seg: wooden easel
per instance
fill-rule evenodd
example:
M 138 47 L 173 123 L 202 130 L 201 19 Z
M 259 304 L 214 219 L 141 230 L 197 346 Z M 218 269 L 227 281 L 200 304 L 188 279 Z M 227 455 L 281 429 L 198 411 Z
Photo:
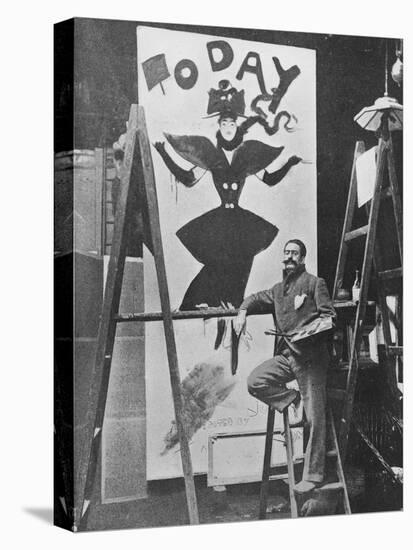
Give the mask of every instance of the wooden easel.
M 126 228 L 131 215 L 132 168 L 135 162 L 141 162 L 142 172 L 148 210 L 151 236 L 158 281 L 168 360 L 174 407 L 182 461 L 189 520 L 191 524 L 199 524 L 197 501 L 189 446 L 184 427 L 182 413 L 182 399 L 180 389 L 180 379 L 172 315 L 165 266 L 153 165 L 143 107 L 133 104 L 130 110 L 123 166 L 121 176 L 121 193 L 116 215 L 114 233 L 106 283 L 104 300 L 98 335 L 97 348 L 94 366 L 92 373 L 92 382 L 89 393 L 85 439 L 86 447 L 85 455 L 79 469 L 79 486 L 84 488 L 80 496 L 80 506 L 75 509 L 75 517 L 74 530 L 85 530 L 95 481 L 110 374 L 117 322 L 137 321 L 134 316 L 119 317 L 119 308 L 126 252 Z
M 342 460 L 345 462 L 350 428 L 353 421 L 353 411 L 358 369 L 358 358 L 368 302 L 368 294 L 373 265 L 377 280 L 378 302 L 383 321 L 383 332 L 387 357 L 401 352 L 391 343 L 390 322 L 386 297 L 385 283 L 390 279 L 402 278 L 402 211 L 394 161 L 391 135 L 389 128 L 388 115 L 384 112 L 381 126 L 378 147 L 376 175 L 373 196 L 367 209 L 368 223 L 362 227 L 352 229 L 353 219 L 356 208 L 357 187 L 356 164 L 357 159 L 366 150 L 363 142 L 356 143 L 347 204 L 338 258 L 333 294 L 333 298 L 337 298 L 337 291 L 342 287 L 349 243 L 355 238 L 366 237 L 361 274 L 360 295 L 358 304 L 348 303 L 350 307 L 356 308 L 354 326 L 349 328 L 349 360 L 347 382 L 339 430 L 339 444 Z M 396 239 L 395 246 L 399 253 L 400 264 L 392 269 L 383 270 L 383 254 L 379 240 L 376 235 L 379 218 L 380 203 L 391 197 L 396 230 Z M 388 364 L 388 378 L 393 390 L 397 391 L 395 373 Z M 385 187 L 385 172 L 387 168 L 389 186 Z M 374 449 L 376 456 L 382 458 L 378 450 Z M 369 442 L 370 450 L 375 447 Z

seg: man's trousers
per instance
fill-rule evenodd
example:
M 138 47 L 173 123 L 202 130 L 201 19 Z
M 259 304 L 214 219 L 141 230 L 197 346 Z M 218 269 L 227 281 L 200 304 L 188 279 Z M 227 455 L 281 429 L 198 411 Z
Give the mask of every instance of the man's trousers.
M 286 348 L 274 357 L 262 363 L 252 371 L 248 378 L 248 390 L 250 394 L 281 412 L 292 400 L 296 392 L 286 387 L 286 383 L 296 379 L 302 396 L 305 413 L 309 424 L 309 437 L 305 453 L 303 476 L 303 480 L 317 483 L 323 481 L 325 465 L 326 443 L 326 377 L 329 360 L 327 348 L 325 342 L 320 342 L 320 346 L 314 346 L 305 353 L 298 355 Z

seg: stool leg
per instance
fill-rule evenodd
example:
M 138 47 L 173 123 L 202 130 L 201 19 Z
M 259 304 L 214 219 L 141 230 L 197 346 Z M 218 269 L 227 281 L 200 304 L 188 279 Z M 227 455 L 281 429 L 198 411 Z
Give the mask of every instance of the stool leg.
M 261 485 L 260 496 L 259 519 L 266 519 L 266 513 L 268 496 L 269 480 L 271 461 L 272 448 L 275 414 L 275 410 L 271 407 L 268 408 L 267 427 L 265 445 L 263 468 L 262 481 Z
M 283 410 L 284 431 L 286 448 L 287 461 L 289 493 L 290 501 L 291 518 L 298 518 L 297 505 L 294 491 L 295 479 L 293 459 L 293 454 L 292 437 L 291 430 L 289 422 L 288 407 Z
M 304 407 L 303 409 L 302 418 L 304 426 L 303 429 L 303 449 L 305 453 L 309 438 L 309 431 L 310 433 L 309 425 L 307 421 L 306 413 Z

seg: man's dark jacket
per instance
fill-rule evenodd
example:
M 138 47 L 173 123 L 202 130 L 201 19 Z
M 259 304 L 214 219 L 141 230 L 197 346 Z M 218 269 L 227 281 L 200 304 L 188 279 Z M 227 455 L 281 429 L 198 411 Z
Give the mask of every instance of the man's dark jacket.
M 303 328 L 318 317 L 324 317 L 328 316 L 334 319 L 336 315 L 326 284 L 324 280 L 307 272 L 304 263 L 297 266 L 295 270 L 289 273 L 285 270 L 283 281 L 274 285 L 271 289 L 258 292 L 249 296 L 242 303 L 239 309 L 245 309 L 248 314 L 259 313 L 272 313 L 278 331 L 284 333 L 293 333 Z M 312 338 L 293 344 L 284 338 L 279 342 L 277 348 L 285 344 L 294 352 L 300 355 L 308 351 L 308 347 L 320 343 L 319 339 Z

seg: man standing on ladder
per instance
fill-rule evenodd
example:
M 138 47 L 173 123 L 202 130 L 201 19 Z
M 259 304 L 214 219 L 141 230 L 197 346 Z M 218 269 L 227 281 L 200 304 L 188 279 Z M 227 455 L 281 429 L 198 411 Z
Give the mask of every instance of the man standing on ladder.
M 235 332 L 239 335 L 245 326 L 247 314 L 258 313 L 272 313 L 275 319 L 277 330 L 282 334 L 277 343 L 275 356 L 267 360 L 254 369 L 248 379 L 248 390 L 250 394 L 280 412 L 291 404 L 298 405 L 301 393 L 309 427 L 309 437 L 304 462 L 303 478 L 293 489 L 298 493 L 307 493 L 323 483 L 325 466 L 326 442 L 326 379 L 329 357 L 325 333 L 321 333 L 293 344 L 287 335 L 292 335 L 317 319 L 325 317 L 335 318 L 335 311 L 324 280 L 307 272 L 305 266 L 306 248 L 303 242 L 297 239 L 292 239 L 287 242 L 284 248 L 283 271 L 283 280 L 268 290 L 260 291 L 244 299 L 234 323 Z M 295 379 L 297 380 L 300 393 L 294 389 L 290 389 L 285 385 Z

